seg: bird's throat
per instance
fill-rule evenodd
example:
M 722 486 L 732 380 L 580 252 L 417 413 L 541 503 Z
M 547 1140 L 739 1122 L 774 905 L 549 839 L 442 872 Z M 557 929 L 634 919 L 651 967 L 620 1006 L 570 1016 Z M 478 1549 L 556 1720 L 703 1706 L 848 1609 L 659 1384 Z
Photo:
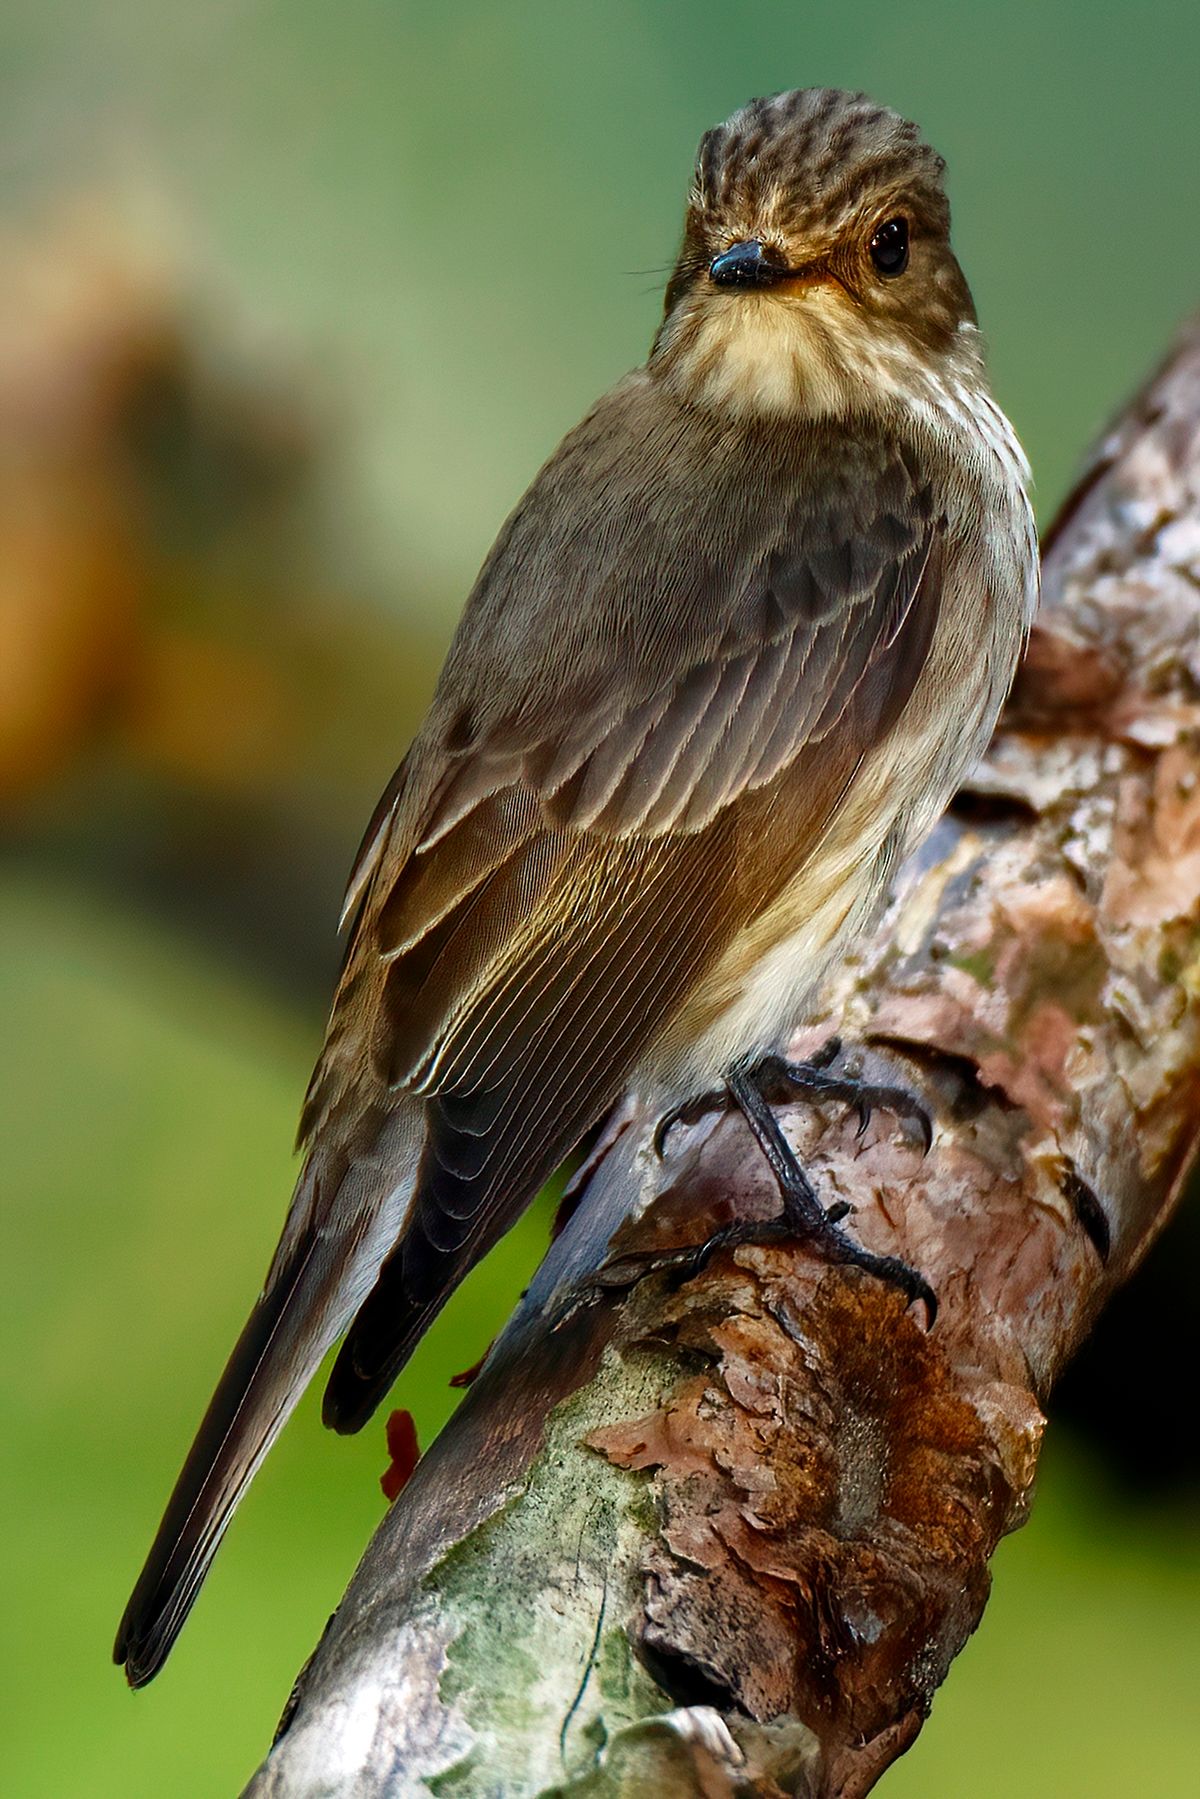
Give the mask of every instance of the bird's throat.
M 813 281 L 800 296 L 738 294 L 698 308 L 665 330 L 655 354 L 659 375 L 686 402 L 740 420 L 796 420 L 891 413 L 900 405 L 940 405 L 949 387 L 959 385 L 957 368 L 942 370 L 919 357 L 904 338 L 880 328 L 837 283 Z M 972 386 L 978 378 L 977 351 L 964 340 L 962 374 Z

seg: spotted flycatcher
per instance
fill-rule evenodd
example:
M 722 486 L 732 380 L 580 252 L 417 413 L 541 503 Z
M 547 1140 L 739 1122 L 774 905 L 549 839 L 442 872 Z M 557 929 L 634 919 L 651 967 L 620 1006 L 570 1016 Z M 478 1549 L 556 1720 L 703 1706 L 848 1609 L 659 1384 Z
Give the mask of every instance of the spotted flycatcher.
M 552 457 L 503 529 L 468 601 L 427 718 L 371 822 L 348 887 L 349 947 L 301 1124 L 306 1159 L 269 1276 L 204 1419 L 120 1628 L 115 1652 L 135 1685 L 153 1677 L 178 1633 L 238 1499 L 330 1344 L 350 1327 L 325 1395 L 326 1422 L 346 1432 L 367 1419 L 447 1296 L 625 1090 L 634 1089 L 666 1120 L 715 1087 L 741 1107 L 781 1181 L 780 1225 L 920 1294 L 919 1275 L 860 1249 L 820 1208 L 763 1095 L 828 965 L 876 914 L 892 869 L 939 812 L 992 731 L 1035 606 L 1037 555 L 1022 452 L 988 390 L 971 295 L 951 248 L 942 163 L 910 124 L 860 95 L 808 89 L 752 102 L 703 138 L 664 316 L 647 361 L 602 398 Z

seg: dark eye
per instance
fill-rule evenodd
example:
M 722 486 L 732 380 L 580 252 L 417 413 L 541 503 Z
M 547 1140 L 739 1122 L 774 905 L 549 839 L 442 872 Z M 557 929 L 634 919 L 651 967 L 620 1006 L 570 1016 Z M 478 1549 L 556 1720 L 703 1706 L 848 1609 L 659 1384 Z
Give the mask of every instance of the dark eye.
M 894 277 L 903 273 L 907 265 L 909 246 L 907 221 L 902 216 L 885 221 L 875 232 L 870 242 L 869 249 L 872 260 L 878 271 L 886 277 Z

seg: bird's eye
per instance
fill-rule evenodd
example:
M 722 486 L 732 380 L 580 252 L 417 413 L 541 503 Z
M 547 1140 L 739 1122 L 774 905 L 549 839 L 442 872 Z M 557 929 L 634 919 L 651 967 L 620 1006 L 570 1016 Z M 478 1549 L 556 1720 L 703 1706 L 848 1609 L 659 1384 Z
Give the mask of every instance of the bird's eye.
M 909 243 L 907 220 L 902 217 L 894 217 L 880 225 L 870 240 L 869 251 L 876 269 L 886 277 L 894 277 L 903 273 L 908 263 Z

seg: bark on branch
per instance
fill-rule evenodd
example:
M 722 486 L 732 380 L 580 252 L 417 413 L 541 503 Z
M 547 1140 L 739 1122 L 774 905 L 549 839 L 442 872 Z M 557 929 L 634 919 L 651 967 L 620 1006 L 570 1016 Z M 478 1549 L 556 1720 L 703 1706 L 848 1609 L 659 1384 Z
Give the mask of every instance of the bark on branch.
M 840 1108 L 788 1110 L 784 1124 L 827 1199 L 847 1200 L 863 1241 L 924 1270 L 942 1303 L 932 1332 L 881 1283 L 785 1248 L 743 1248 L 675 1292 L 659 1279 L 572 1311 L 564 1299 L 611 1251 L 701 1239 L 723 1215 L 774 1211 L 774 1187 L 743 1126 L 730 1117 L 675 1133 L 661 1162 L 648 1145 L 653 1121 L 633 1107 L 588 1176 L 580 1204 L 463 1406 L 385 1519 L 290 1703 L 285 1731 L 248 1791 L 258 1799 L 391 1795 L 839 1795 L 864 1795 L 919 1731 L 935 1691 L 984 1610 L 993 1547 L 1027 1515 L 1049 1388 L 1109 1294 L 1130 1273 L 1170 1211 L 1195 1154 L 1200 1106 L 1200 326 L 1194 327 L 1100 448 L 1048 545 L 1041 624 L 985 768 L 908 869 L 874 943 L 842 977 L 808 1046 L 837 1031 L 879 1075 L 921 1089 L 938 1123 L 929 1156 L 880 1116 L 863 1137 Z

